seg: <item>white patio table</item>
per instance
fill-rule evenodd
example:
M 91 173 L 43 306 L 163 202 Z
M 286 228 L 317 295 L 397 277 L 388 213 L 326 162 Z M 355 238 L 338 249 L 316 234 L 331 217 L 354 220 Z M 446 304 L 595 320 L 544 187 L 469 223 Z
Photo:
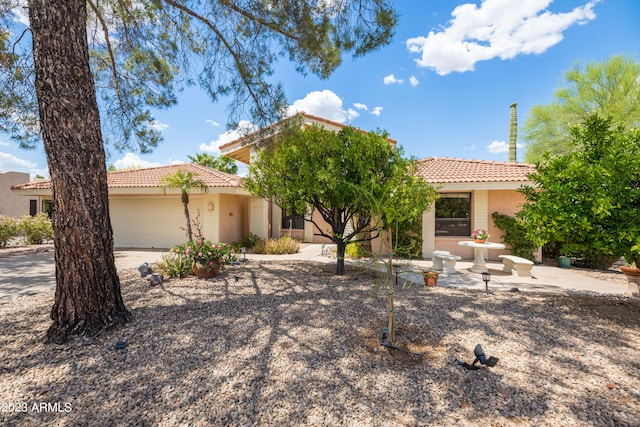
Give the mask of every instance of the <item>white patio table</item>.
M 484 243 L 477 243 L 473 241 L 461 241 L 457 243 L 461 246 L 473 247 L 474 251 L 474 258 L 473 265 L 470 271 L 478 273 L 483 273 L 488 271 L 485 260 L 484 255 L 485 250 L 494 249 L 504 249 L 506 245 L 499 243 L 486 242 Z

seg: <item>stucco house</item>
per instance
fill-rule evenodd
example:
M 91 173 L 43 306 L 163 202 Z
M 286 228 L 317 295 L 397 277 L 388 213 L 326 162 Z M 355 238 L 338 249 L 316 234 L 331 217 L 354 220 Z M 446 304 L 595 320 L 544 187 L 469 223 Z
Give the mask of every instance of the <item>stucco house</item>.
M 204 235 L 213 241 L 234 242 L 251 232 L 263 238 L 289 235 L 305 242 L 326 243 L 327 239 L 315 235 L 315 226 L 294 213 L 283 212 L 277 205 L 266 200 L 252 196 L 243 188 L 242 178 L 195 164 L 181 164 L 160 167 L 112 172 L 108 174 L 110 212 L 116 248 L 169 248 L 186 240 L 183 209 L 179 190 L 169 190 L 165 196 L 160 182 L 162 177 L 180 170 L 192 172 L 209 186 L 206 195 L 195 189 L 190 195 L 189 209 L 194 219 L 198 213 Z M 445 250 L 467 259 L 472 258 L 472 249 L 459 246 L 458 241 L 468 240 L 472 229 L 489 229 L 492 242 L 500 242 L 501 231 L 493 224 L 491 213 L 496 212 L 512 215 L 518 211 L 525 199 L 516 189 L 528 183 L 527 175 L 535 170 L 534 165 L 518 163 L 429 157 L 419 161 L 418 173 L 428 183 L 437 187 L 441 197 L 422 217 L 423 257 L 430 258 L 434 250 Z M 268 139 L 278 133 L 281 122 L 270 127 L 267 132 L 252 134 L 221 146 L 222 154 L 246 164 L 259 153 L 258 141 L 266 135 Z M 51 181 L 38 181 L 12 186 L 12 191 L 35 201 L 39 211 L 46 210 L 51 204 Z M 346 125 L 302 113 L 302 126 L 316 125 L 338 130 Z M 489 251 L 489 259 L 495 259 L 506 251 Z M 324 222 L 317 213 L 314 218 L 321 227 Z M 380 245 L 374 241 L 371 246 L 375 251 Z M 395 145 L 397 141 L 389 139 L 390 143 Z
M 491 241 L 500 242 L 501 231 L 494 226 L 491 215 L 494 211 L 509 215 L 515 214 L 524 202 L 524 197 L 516 190 L 529 182 L 527 175 L 535 171 L 535 166 L 531 164 L 429 157 L 419 161 L 418 173 L 428 183 L 439 189 L 440 199 L 422 217 L 422 234 L 423 242 L 422 253 L 425 258 L 430 258 L 434 250 L 445 250 L 467 259 L 473 257 L 472 249 L 458 245 L 458 241 L 469 240 L 471 232 L 476 229 L 487 229 L 491 235 Z M 327 242 L 323 237 L 314 236 L 315 226 L 310 223 L 283 213 L 279 207 L 273 204 L 269 204 L 263 208 L 267 210 L 268 228 L 272 237 L 290 235 L 309 242 Z M 260 135 L 256 133 L 230 142 L 220 147 L 222 154 L 249 165 L 253 157 L 259 154 L 259 148 L 255 141 L 261 139 Z M 346 125 L 301 112 L 302 126 L 316 125 L 337 131 Z M 489 259 L 498 259 L 499 254 L 509 253 L 508 247 L 505 251 L 489 251 Z M 278 124 L 274 124 L 271 132 L 265 133 L 270 137 L 277 133 Z M 373 241 L 371 246 L 374 251 L 379 251 L 379 242 Z M 318 215 L 313 218 L 320 224 L 325 223 Z M 390 143 L 395 145 L 397 141 L 389 139 Z
M 160 180 L 165 176 L 180 170 L 193 173 L 208 186 L 208 192 L 204 194 L 195 188 L 190 194 L 189 210 L 193 220 L 198 215 L 204 235 L 213 241 L 233 242 L 239 240 L 251 230 L 252 203 L 263 203 L 260 199 L 251 196 L 242 186 L 242 178 L 196 164 L 190 163 L 108 173 L 109 201 L 110 214 L 114 236 L 114 246 L 120 248 L 168 248 L 186 241 L 185 218 L 179 190 L 170 189 L 164 194 Z M 51 204 L 52 195 L 50 179 L 12 186 L 12 192 L 37 201 L 38 211 L 45 211 Z
M 522 163 L 429 157 L 418 161 L 418 173 L 428 183 L 437 187 L 441 198 L 422 216 L 423 256 L 430 257 L 434 250 L 448 251 L 468 259 L 473 257 L 472 248 L 459 246 L 458 242 L 468 240 L 472 231 L 478 229 L 488 230 L 491 236 L 490 241 L 502 243 L 500 236 L 504 233 L 493 224 L 491 214 L 497 212 L 513 216 L 520 208 L 525 201 L 524 196 L 517 191 L 521 187 L 531 183 L 526 176 L 535 171 L 535 165 Z M 489 259 L 497 260 L 499 255 L 509 253 L 509 249 L 488 251 Z

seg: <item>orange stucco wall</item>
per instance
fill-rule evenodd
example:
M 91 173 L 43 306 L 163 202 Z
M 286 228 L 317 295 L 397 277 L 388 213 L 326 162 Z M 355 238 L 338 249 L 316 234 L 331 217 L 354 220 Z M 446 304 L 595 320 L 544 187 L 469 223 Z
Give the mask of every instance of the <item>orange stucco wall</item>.
M 521 207 L 524 202 L 524 196 L 515 190 L 490 190 L 487 195 L 488 201 L 487 213 L 489 225 L 488 230 L 491 236 L 489 240 L 493 242 L 503 243 L 501 236 L 504 233 L 496 227 L 491 216 L 492 212 L 497 212 L 513 216 Z M 473 259 L 473 249 L 468 247 L 462 247 L 457 243 L 464 240 L 470 240 L 470 238 L 465 236 L 460 236 L 456 237 L 435 237 L 435 250 L 448 251 L 460 256 L 464 259 Z M 505 250 L 492 250 L 488 251 L 488 259 L 493 260 L 499 260 L 498 255 L 511 253 L 508 247 Z M 480 219 L 475 216 L 480 213 L 472 211 L 472 223 L 476 222 Z M 474 195 L 472 191 L 472 200 Z

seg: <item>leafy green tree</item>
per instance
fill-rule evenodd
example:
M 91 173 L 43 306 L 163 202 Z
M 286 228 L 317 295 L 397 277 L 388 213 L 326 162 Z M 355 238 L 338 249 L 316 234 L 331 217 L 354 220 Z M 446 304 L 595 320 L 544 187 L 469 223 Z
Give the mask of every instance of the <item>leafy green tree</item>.
M 567 86 L 556 90 L 554 101 L 548 105 L 536 105 L 531 110 L 530 116 L 523 128 L 522 137 L 527 143 L 525 158 L 528 162 L 537 163 L 543 160 L 543 153 L 548 152 L 553 156 L 582 149 L 580 142 L 574 139 L 571 131 L 573 127 L 581 125 L 588 116 L 596 113 L 603 117 L 611 117 L 614 125 L 627 129 L 640 126 L 640 64 L 629 57 L 617 55 L 604 62 L 598 63 L 592 62 L 583 67 L 579 64 L 564 74 Z
M 314 224 L 317 230 L 316 235 L 326 237 L 337 245 L 337 257 L 336 274 L 344 274 L 344 258 L 345 248 L 348 243 L 370 240 L 378 236 L 383 223 L 392 224 L 401 217 L 400 206 L 407 212 L 421 212 L 425 210 L 433 190 L 425 182 L 414 177 L 413 161 L 402 158 L 402 149 L 394 147 L 389 143 L 384 133 L 364 132 L 348 127 L 336 132 L 315 126 L 302 130 L 292 129 L 278 138 L 276 142 L 266 146 L 250 168 L 250 174 L 244 184 L 253 194 L 274 200 L 277 205 L 288 211 L 304 214 L 305 220 Z M 375 217 L 372 201 L 385 199 L 397 209 L 382 210 L 382 221 Z M 312 214 L 313 210 L 318 212 L 331 229 L 327 229 L 314 221 Z M 349 223 L 354 225 L 352 231 L 346 232 Z
M 160 181 L 165 195 L 169 189 L 178 189 L 181 193 L 181 201 L 183 205 L 186 224 L 186 230 L 188 241 L 193 241 L 193 236 L 190 215 L 188 207 L 189 201 L 189 193 L 194 189 L 199 189 L 205 193 L 208 191 L 208 186 L 201 180 L 196 178 L 196 175 L 192 172 L 179 170 L 172 174 L 165 175 Z
M 217 157 L 208 153 L 196 153 L 196 156 L 187 156 L 192 162 L 224 172 L 235 175 L 238 171 L 238 167 L 234 160 L 228 157 L 221 155 Z
M 573 130 L 575 143 L 585 148 L 581 151 L 570 153 L 550 159 L 530 176 L 533 185 L 521 189 L 527 200 L 516 216 L 526 225 L 529 239 L 537 243 L 558 242 L 564 246 L 564 251 L 584 256 L 590 264 L 599 267 L 607 267 L 624 254 L 628 261 L 640 261 L 640 173 L 640 129 L 625 129 L 621 126 L 612 126 L 612 121 L 593 116 L 586 120 L 584 125 Z
M 243 2 L 182 0 L 102 0 L 72 0 L 58 1 L 28 0 L 24 2 L 0 1 L 0 128 L 10 133 L 24 147 L 34 147 L 42 138 L 52 182 L 57 282 L 56 297 L 51 316 L 53 323 L 47 334 L 48 341 L 63 342 L 72 334 L 94 335 L 107 327 L 126 322 L 130 316 L 123 303 L 113 255 L 113 239 L 108 207 L 105 142 L 118 149 L 137 146 L 141 152 L 151 151 L 162 139 L 154 124 L 153 109 L 168 108 L 176 103 L 175 91 L 198 82 L 215 102 L 220 96 L 230 96 L 230 123 L 250 115 L 253 122 L 261 126 L 282 116 L 286 102 L 281 84 L 272 79 L 274 63 L 286 55 L 300 72 L 327 78 L 348 52 L 360 56 L 389 42 L 397 17 L 388 0 L 266 2 L 261 0 L 248 0 Z M 28 10 L 29 28 L 20 25 L 15 14 Z

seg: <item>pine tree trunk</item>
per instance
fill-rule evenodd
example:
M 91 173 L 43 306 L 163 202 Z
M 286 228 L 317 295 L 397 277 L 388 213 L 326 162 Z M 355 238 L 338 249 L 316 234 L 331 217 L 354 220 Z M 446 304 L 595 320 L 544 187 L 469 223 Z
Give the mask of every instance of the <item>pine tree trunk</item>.
M 36 93 L 38 100 L 42 136 L 53 187 L 53 205 L 52 220 L 54 231 L 56 282 L 55 302 L 51 314 L 53 322 L 47 333 L 47 341 L 59 343 L 66 341 L 73 334 L 94 335 L 110 326 L 126 322 L 130 316 L 123 302 L 113 252 L 113 237 L 109 214 L 105 156 L 95 89 L 89 63 L 86 27 L 86 0 L 29 0 L 29 12 L 33 43 Z

